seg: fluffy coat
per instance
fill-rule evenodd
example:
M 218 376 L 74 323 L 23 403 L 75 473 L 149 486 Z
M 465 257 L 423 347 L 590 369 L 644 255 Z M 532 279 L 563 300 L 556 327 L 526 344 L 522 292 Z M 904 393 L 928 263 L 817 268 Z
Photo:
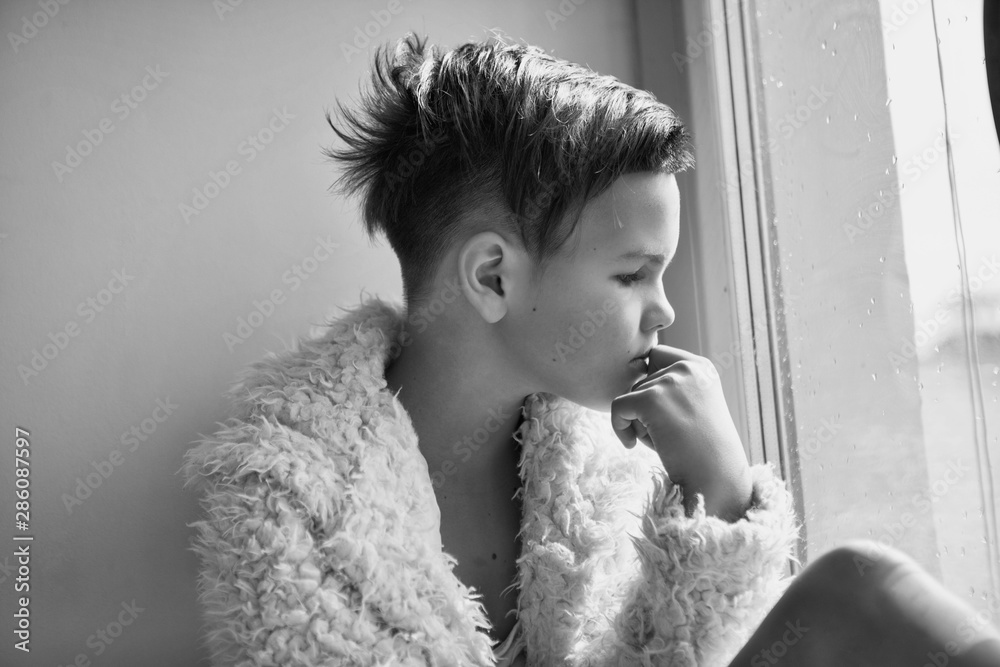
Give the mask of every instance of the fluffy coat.
M 456 560 L 442 549 L 439 511 L 429 471 L 408 414 L 384 382 L 384 369 L 398 351 L 405 312 L 396 304 L 371 297 L 329 325 L 323 335 L 298 342 L 294 349 L 251 364 L 228 393 L 235 412 L 212 437 L 204 437 L 185 454 L 183 475 L 200 493 L 204 518 L 189 525 L 197 530 L 192 547 L 200 559 L 199 594 L 213 664 L 249 667 L 308 665 L 494 665 L 490 636 L 476 628 L 490 627 L 478 594 L 453 575 Z M 753 465 L 753 507 L 734 524 L 706 514 L 701 493 L 692 517 L 685 514 L 681 487 L 672 483 L 655 452 L 641 444 L 626 450 L 613 433 L 608 416 L 553 395 L 542 393 L 527 397 L 517 438 L 521 445 L 522 554 L 518 560 L 518 613 L 529 665 L 727 665 L 790 583 L 785 570 L 800 528 L 784 483 L 770 465 Z

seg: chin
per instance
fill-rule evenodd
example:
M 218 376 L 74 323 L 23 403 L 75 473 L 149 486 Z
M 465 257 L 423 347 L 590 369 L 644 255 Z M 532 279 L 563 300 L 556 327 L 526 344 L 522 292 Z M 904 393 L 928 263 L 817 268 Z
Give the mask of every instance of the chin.
M 599 395 L 597 392 L 581 396 L 578 392 L 559 394 L 562 397 L 577 404 L 592 410 L 604 413 L 610 413 L 613 400 L 619 396 L 627 393 L 631 390 L 631 386 L 641 378 L 634 378 L 626 377 L 620 384 L 619 391 L 611 394 L 606 394 L 602 391 Z M 607 391 L 608 387 L 603 388 Z M 614 387 L 610 387 L 614 391 Z

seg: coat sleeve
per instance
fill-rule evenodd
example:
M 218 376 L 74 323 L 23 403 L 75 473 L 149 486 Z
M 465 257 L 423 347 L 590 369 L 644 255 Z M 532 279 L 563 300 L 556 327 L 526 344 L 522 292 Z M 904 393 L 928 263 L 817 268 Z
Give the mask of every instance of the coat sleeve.
M 456 639 L 446 614 L 423 612 L 420 628 L 405 619 L 414 617 L 381 600 L 375 582 L 381 579 L 379 560 L 372 544 L 347 532 L 321 536 L 317 526 L 336 520 L 324 515 L 332 505 L 315 499 L 344 492 L 323 484 L 331 475 L 316 473 L 315 466 L 330 465 L 317 441 L 293 429 L 262 417 L 252 423 L 237 420 L 186 453 L 183 469 L 187 484 L 198 487 L 203 518 L 188 525 L 196 530 L 192 549 L 200 559 L 198 590 L 204 624 L 204 636 L 213 666 L 278 667 L 337 664 L 370 665 L 426 665 L 493 664 L 482 653 Z
M 736 655 L 793 580 L 785 574 L 788 560 L 795 560 L 794 547 L 799 529 L 789 492 L 769 464 L 751 466 L 753 482 L 752 505 L 743 518 L 731 523 L 705 513 L 703 494 L 697 494 L 697 506 L 691 517 L 685 515 L 682 490 L 661 470 L 653 472 L 653 491 L 643 516 L 641 534 L 632 536 L 641 566 L 640 574 L 627 589 L 623 605 L 607 635 L 590 647 L 590 659 L 581 662 L 596 665 L 618 665 L 725 666 Z

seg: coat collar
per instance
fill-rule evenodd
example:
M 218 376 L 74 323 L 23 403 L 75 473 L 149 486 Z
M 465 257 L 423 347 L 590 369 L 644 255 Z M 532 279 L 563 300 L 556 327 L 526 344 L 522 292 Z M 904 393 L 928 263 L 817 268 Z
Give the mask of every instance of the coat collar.
M 229 393 L 239 418 L 270 415 L 306 437 L 294 454 L 302 458 L 289 469 L 290 483 L 306 488 L 307 510 L 331 533 L 325 544 L 335 556 L 340 546 L 334 530 L 347 524 L 368 532 L 372 555 L 351 553 L 366 578 L 392 569 L 377 567 L 417 555 L 429 577 L 425 590 L 440 618 L 448 618 L 452 631 L 466 640 L 478 655 L 488 650 L 488 637 L 475 628 L 487 626 L 484 608 L 451 572 L 455 559 L 441 551 L 440 514 L 426 462 L 419 451 L 413 425 L 398 399 L 387 388 L 383 374 L 390 359 L 399 353 L 404 312 L 400 306 L 372 297 L 332 322 L 321 337 L 299 341 L 298 349 L 253 363 Z M 583 635 L 599 632 L 609 620 L 601 614 L 638 564 L 624 529 L 641 514 L 651 466 L 660 465 L 656 454 L 644 446 L 626 450 L 613 434 L 608 417 L 551 394 L 529 395 L 523 406 L 524 419 L 515 437 L 521 442 L 522 554 L 518 561 L 518 613 L 534 660 L 571 654 Z

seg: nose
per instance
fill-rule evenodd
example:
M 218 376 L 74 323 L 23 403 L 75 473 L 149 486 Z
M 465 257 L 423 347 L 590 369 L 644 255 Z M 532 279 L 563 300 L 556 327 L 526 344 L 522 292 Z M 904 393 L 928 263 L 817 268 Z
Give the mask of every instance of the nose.
M 665 291 L 661 282 L 660 289 L 656 290 L 656 298 L 650 302 L 645 314 L 645 323 L 644 330 L 651 332 L 655 332 L 668 327 L 675 321 L 675 313 L 666 297 Z

